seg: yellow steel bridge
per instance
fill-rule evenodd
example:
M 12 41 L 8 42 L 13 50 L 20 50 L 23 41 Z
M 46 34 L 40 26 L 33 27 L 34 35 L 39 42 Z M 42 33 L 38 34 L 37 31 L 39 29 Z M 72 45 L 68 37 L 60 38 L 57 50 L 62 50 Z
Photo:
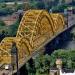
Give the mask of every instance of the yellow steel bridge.
M 64 21 L 64 17 L 60 14 L 49 14 L 47 11 L 43 10 L 29 10 L 25 12 L 18 28 L 18 30 L 16 36 L 17 37 L 7 37 L 2 40 L 0 44 L 0 63 L 1 65 L 13 63 L 11 61 L 11 51 L 13 42 L 17 43 L 16 44 L 16 46 L 18 50 L 18 56 L 19 62 L 18 60 L 19 66 L 19 68 L 23 65 L 32 57 L 36 54 L 36 53 L 41 52 L 42 48 L 55 37 L 62 32 L 67 29 L 68 29 L 65 25 Z

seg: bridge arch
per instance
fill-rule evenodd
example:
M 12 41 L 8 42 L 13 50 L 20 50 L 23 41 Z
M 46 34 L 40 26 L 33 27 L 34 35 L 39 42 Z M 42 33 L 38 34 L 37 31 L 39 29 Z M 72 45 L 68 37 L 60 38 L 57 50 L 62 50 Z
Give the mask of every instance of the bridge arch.
M 2 64 L 6 62 L 7 64 L 10 63 L 11 63 L 11 53 L 10 53 L 12 48 L 12 44 L 14 44 L 11 42 L 15 42 L 18 50 L 19 60 L 19 65 L 23 65 L 26 61 L 30 59 L 30 57 L 33 57 L 34 55 L 35 54 L 40 51 L 41 51 L 41 47 L 42 47 L 55 37 L 55 36 L 59 34 L 55 31 L 58 30 L 56 31 L 60 30 L 62 33 L 63 29 L 63 24 L 60 22 L 59 24 L 59 19 L 61 20 L 59 16 L 59 15 L 48 14 L 48 12 L 44 10 L 29 10 L 27 11 L 26 11 L 20 23 L 17 33 L 16 37 L 8 37 L 2 40 L 4 41 L 1 41 L 0 46 L 0 58 L 1 56 L 0 64 Z M 56 28 L 53 26 L 59 27 L 59 28 L 55 30 L 54 28 Z M 56 32 L 56 35 L 53 34 Z M 54 21 L 56 21 L 56 25 L 55 23 Z M 6 56 L 6 60 L 5 58 Z M 23 59 L 24 57 L 24 61 Z M 9 59 L 9 63 L 8 61 Z M 35 51 L 36 50 L 38 51 Z
M 53 26 L 53 30 L 55 34 L 59 33 L 63 30 L 61 29 L 64 29 L 64 25 L 65 25 L 63 16 L 61 14 L 53 13 L 51 14 L 50 14 L 52 18 L 53 24 L 54 22 Z
M 16 38 L 17 37 L 21 37 L 25 39 L 26 39 L 27 43 L 26 43 L 28 47 L 29 49 L 30 47 L 29 51 L 31 51 L 31 52 L 35 50 L 33 49 L 36 49 L 38 47 L 49 38 L 53 35 L 53 33 L 52 24 L 53 24 L 51 19 L 50 16 L 47 11 L 43 10 L 30 10 L 26 12 L 25 13 L 23 17 L 18 30 Z

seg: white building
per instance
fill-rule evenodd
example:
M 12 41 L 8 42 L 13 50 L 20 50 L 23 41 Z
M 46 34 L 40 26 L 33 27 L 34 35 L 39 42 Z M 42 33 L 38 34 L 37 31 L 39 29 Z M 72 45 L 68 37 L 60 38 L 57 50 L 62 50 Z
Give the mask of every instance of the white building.
M 62 72 L 60 69 L 60 75 L 75 75 L 75 71 L 72 73 L 68 73 Z

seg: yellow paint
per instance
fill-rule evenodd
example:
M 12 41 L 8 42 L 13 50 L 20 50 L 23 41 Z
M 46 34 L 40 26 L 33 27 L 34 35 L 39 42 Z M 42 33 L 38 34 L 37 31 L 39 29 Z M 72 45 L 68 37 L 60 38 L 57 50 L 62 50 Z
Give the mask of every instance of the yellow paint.
M 62 16 L 63 15 L 57 14 L 49 14 L 47 11 L 43 10 L 29 10 L 27 11 L 26 11 L 20 23 L 17 33 L 16 37 L 7 37 L 2 40 L 0 44 L 0 64 L 7 64 L 11 63 L 11 53 L 12 43 L 15 42 L 18 49 L 18 53 L 19 63 L 21 64 L 20 60 L 25 57 L 27 58 L 29 56 L 31 56 L 29 55 L 33 53 L 31 52 L 33 52 L 43 43 L 49 38 L 53 36 L 54 34 L 54 32 L 62 31 L 64 26 L 64 20 Z

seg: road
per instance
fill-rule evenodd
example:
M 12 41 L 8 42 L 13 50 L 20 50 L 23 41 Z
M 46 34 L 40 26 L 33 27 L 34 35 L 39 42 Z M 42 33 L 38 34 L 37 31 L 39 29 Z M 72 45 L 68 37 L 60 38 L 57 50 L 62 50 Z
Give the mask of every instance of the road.
M 14 5 L 16 3 L 14 2 L 7 2 L 4 4 L 9 5 Z M 29 2 L 18 1 L 17 4 L 20 4 L 27 3 Z

